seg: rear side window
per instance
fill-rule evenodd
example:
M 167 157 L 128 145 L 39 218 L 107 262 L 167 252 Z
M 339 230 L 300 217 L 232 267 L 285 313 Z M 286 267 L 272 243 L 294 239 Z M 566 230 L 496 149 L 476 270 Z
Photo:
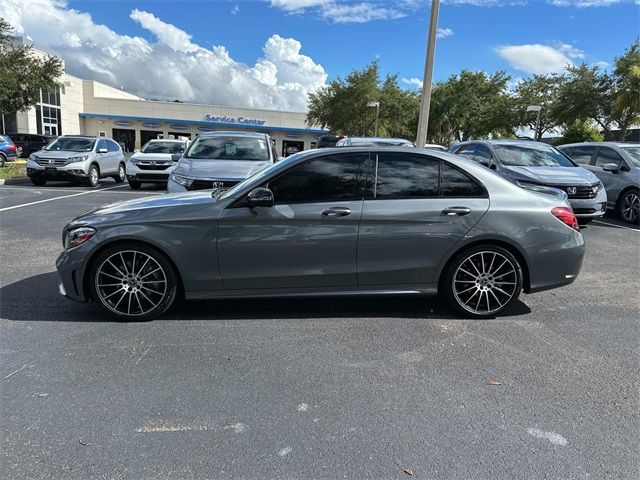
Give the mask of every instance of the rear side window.
M 597 155 L 595 165 L 601 167 L 606 164 L 611 163 L 618 165 L 623 161 L 621 155 L 611 148 L 607 147 L 601 147 Z
M 595 146 L 579 146 L 572 149 L 571 153 L 565 150 L 562 151 L 565 153 L 577 163 L 583 165 L 587 165 L 591 164 L 592 155 L 595 151 Z
M 421 198 L 438 196 L 439 182 L 439 161 L 428 157 L 399 154 L 378 154 L 377 180 L 374 190 L 374 198 L 383 199 Z
M 363 194 L 362 182 L 359 181 L 365 162 L 369 158 L 368 154 L 342 154 L 323 157 L 307 161 L 288 170 L 279 177 L 269 182 L 269 188 L 273 191 L 275 204 L 310 203 L 332 201 L 343 201 L 362 198 Z
M 458 169 L 442 161 L 441 168 L 441 196 L 446 197 L 485 197 L 484 189 L 474 180 L 465 173 Z

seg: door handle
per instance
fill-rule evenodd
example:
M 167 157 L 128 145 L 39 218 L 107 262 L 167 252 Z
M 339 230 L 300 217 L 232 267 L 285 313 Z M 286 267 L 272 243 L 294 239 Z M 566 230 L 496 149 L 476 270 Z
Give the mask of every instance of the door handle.
M 351 214 L 351 210 L 349 208 L 343 207 L 332 207 L 322 211 L 322 215 L 326 217 L 339 217 L 346 216 Z
M 467 207 L 459 206 L 453 206 L 451 207 L 446 208 L 441 212 L 445 215 L 450 216 L 463 216 L 468 214 L 471 213 L 471 209 Z

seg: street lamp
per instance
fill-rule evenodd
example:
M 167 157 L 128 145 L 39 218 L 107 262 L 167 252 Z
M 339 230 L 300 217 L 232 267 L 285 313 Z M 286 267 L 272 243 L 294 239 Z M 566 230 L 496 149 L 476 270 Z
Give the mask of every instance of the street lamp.
M 540 140 L 538 137 L 538 132 L 540 124 L 540 118 L 542 107 L 543 106 L 537 105 L 531 105 L 527 107 L 527 113 L 532 112 L 536 112 L 536 121 L 534 133 L 534 138 L 535 142 Z
M 434 55 L 435 55 L 436 38 L 439 10 L 439 0 L 432 0 L 431 13 L 426 56 L 421 99 L 416 145 L 423 148 L 426 144 L 431 96 Z
M 376 116 L 374 130 L 374 136 L 377 137 L 378 135 L 378 128 L 379 114 L 379 110 L 380 102 L 378 101 L 371 101 L 367 103 L 367 107 L 375 107 L 376 109 Z

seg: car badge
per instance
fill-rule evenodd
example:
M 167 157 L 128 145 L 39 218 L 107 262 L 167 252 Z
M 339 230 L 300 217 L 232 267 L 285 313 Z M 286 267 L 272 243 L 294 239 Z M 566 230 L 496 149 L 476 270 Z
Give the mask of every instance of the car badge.
M 156 162 L 155 161 L 151 161 L 150 164 L 150 165 L 155 166 L 156 164 Z
M 224 182 L 212 182 L 212 187 L 215 188 L 220 188 L 224 187 Z
M 48 160 L 48 164 L 53 164 L 54 162 L 54 160 L 50 159 Z
M 575 195 L 577 192 L 577 188 L 575 187 L 568 187 L 567 189 L 567 193 L 570 195 Z

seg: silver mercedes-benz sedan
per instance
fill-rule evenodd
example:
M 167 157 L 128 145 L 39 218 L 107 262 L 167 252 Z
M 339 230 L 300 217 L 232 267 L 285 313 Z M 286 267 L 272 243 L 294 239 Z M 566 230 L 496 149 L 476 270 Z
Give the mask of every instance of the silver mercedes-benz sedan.
M 93 300 L 118 319 L 128 320 L 156 318 L 171 307 L 178 295 L 193 299 L 373 294 L 440 294 L 462 315 L 477 318 L 493 317 L 509 309 L 523 291 L 531 293 L 573 283 L 581 268 L 585 247 L 576 218 L 563 193 L 555 190 L 532 191 L 521 188 L 475 162 L 456 155 L 427 149 L 383 148 L 334 148 L 304 151 L 266 169 L 226 191 L 217 190 L 164 195 L 114 204 L 87 213 L 70 222 L 63 230 L 64 251 L 57 260 L 61 294 L 78 301 Z

